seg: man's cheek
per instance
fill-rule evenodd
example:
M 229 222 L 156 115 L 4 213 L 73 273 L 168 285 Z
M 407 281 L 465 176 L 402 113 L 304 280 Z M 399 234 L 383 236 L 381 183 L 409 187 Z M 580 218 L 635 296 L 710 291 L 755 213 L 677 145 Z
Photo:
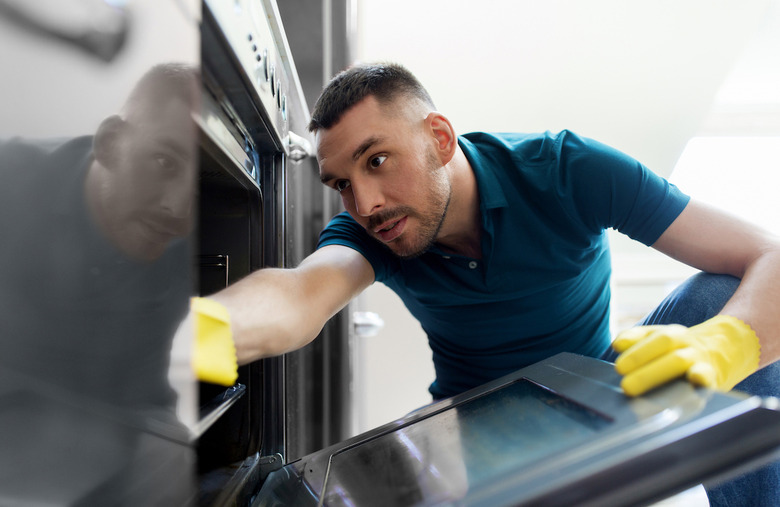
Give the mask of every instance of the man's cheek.
M 358 219 L 355 206 L 354 200 L 351 192 L 345 190 L 341 193 L 341 197 L 343 205 L 346 211 L 357 221 Z
M 348 213 L 358 224 L 367 229 L 368 224 L 368 220 L 366 218 L 359 215 L 354 205 L 354 200 L 348 198 L 342 195 L 342 202 L 345 209 Z

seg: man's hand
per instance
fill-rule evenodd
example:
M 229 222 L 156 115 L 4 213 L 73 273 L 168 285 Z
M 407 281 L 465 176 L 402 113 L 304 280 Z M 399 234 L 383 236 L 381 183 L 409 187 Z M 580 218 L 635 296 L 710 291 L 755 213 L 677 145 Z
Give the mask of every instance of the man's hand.
M 194 321 L 195 344 L 192 364 L 197 378 L 203 381 L 227 386 L 231 386 L 237 381 L 237 364 L 236 353 L 231 330 L 229 313 L 223 305 L 213 300 L 202 298 L 192 298 L 191 303 L 191 310 Z
M 615 363 L 616 371 L 624 377 L 620 385 L 628 396 L 636 396 L 676 378 L 685 375 L 694 384 L 725 391 L 732 389 L 735 385 L 758 369 L 760 353 L 759 341 L 754 331 L 747 324 L 733 317 L 719 315 L 698 325 L 688 328 L 680 325 L 642 326 L 630 329 L 618 335 L 612 345 L 615 350 L 621 353 Z

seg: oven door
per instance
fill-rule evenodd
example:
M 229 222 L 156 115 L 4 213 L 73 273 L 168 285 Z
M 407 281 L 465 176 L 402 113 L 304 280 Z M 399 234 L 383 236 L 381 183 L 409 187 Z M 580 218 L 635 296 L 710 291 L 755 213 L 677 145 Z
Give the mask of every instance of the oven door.
M 232 3 L 204 1 L 202 32 L 203 105 L 198 124 L 200 128 L 200 165 L 197 270 L 199 295 L 209 295 L 263 267 L 294 267 L 315 248 L 318 235 L 326 219 L 323 209 L 332 210 L 320 181 L 312 151 L 313 140 L 306 130 L 309 115 L 274 1 L 256 2 L 238 0 Z M 340 316 L 327 325 L 322 336 L 310 346 L 282 357 L 269 358 L 241 367 L 237 384 L 229 389 L 203 383 L 198 387 L 200 412 L 196 428 L 200 499 L 202 505 L 242 504 L 271 471 L 304 454 L 344 438 L 341 422 L 331 422 L 335 412 L 342 422 L 346 398 L 331 393 L 350 383 L 342 368 L 330 366 L 331 353 L 346 357 L 333 343 L 345 343 L 347 319 Z M 260 307 L 264 301 L 250 301 Z
M 780 448 L 780 400 L 709 391 L 680 380 L 639 398 L 628 399 L 619 388 L 620 377 L 610 363 L 565 352 L 455 397 L 431 405 L 398 420 L 302 458 L 271 474 L 252 504 L 256 507 L 278 505 L 376 506 L 437 505 L 503 506 L 646 505 L 706 481 L 731 477 L 778 455 Z
M 2 0 L 0 4 L 0 58 L 4 63 L 0 120 L 0 396 L 0 505 L 186 505 L 195 492 L 194 450 L 187 430 L 176 417 L 176 394 L 167 380 L 174 332 L 186 314 L 193 287 L 191 262 L 194 245 L 188 215 L 166 216 L 157 205 L 163 197 L 173 199 L 185 210 L 193 209 L 194 133 L 187 110 L 135 107 L 155 100 L 158 89 L 137 88 L 158 64 L 179 70 L 199 65 L 199 1 L 170 2 L 50 1 L 27 2 Z M 145 133 L 158 131 L 163 123 L 177 146 L 167 145 L 162 136 L 131 136 L 126 126 L 143 116 Z M 98 136 L 100 125 L 119 127 L 106 137 Z M 160 174 L 171 168 L 181 179 L 167 179 Z M 189 104 L 189 82 L 180 97 Z M 127 101 L 134 89 L 137 101 Z M 176 76 L 190 76 L 190 68 Z

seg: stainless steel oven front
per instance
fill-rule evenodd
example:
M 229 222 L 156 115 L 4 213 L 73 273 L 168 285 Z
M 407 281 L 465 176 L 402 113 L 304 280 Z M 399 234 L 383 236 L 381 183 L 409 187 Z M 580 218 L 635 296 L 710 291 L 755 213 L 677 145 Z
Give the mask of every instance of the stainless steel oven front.
M 313 140 L 307 130 L 309 112 L 275 1 L 228 1 L 206 0 L 202 9 L 202 111 L 199 119 L 200 151 L 198 245 L 198 293 L 205 296 L 238 280 L 261 267 L 293 267 L 314 249 L 327 209 L 312 150 Z M 202 383 L 198 386 L 201 411 L 198 427 L 197 450 L 200 498 L 202 505 L 241 504 L 258 488 L 267 473 L 300 456 L 346 437 L 344 433 L 325 435 L 323 428 L 340 427 L 327 400 L 343 403 L 344 395 L 333 396 L 331 384 L 320 379 L 328 369 L 329 340 L 347 333 L 338 317 L 323 332 L 323 336 L 316 344 L 283 357 L 265 359 L 239 368 L 238 385 L 229 389 Z M 265 301 L 250 302 L 261 307 Z

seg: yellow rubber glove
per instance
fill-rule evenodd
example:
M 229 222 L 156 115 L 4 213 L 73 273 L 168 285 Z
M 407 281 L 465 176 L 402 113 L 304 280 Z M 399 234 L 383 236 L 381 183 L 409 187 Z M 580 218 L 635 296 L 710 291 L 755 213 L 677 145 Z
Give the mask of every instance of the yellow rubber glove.
M 235 346 L 233 341 L 228 311 L 223 305 L 212 300 L 203 298 L 191 298 L 191 308 L 194 320 L 195 346 L 192 364 L 197 378 L 203 381 L 228 386 L 233 385 L 237 379 L 237 362 Z
M 745 322 L 733 317 L 720 315 L 690 328 L 677 325 L 641 326 L 627 330 L 618 335 L 612 345 L 616 351 L 622 353 L 615 362 L 616 371 L 624 377 L 620 385 L 627 396 L 636 396 L 676 378 L 685 375 L 691 383 L 723 391 L 727 391 L 759 368 L 760 346 L 756 333 Z

